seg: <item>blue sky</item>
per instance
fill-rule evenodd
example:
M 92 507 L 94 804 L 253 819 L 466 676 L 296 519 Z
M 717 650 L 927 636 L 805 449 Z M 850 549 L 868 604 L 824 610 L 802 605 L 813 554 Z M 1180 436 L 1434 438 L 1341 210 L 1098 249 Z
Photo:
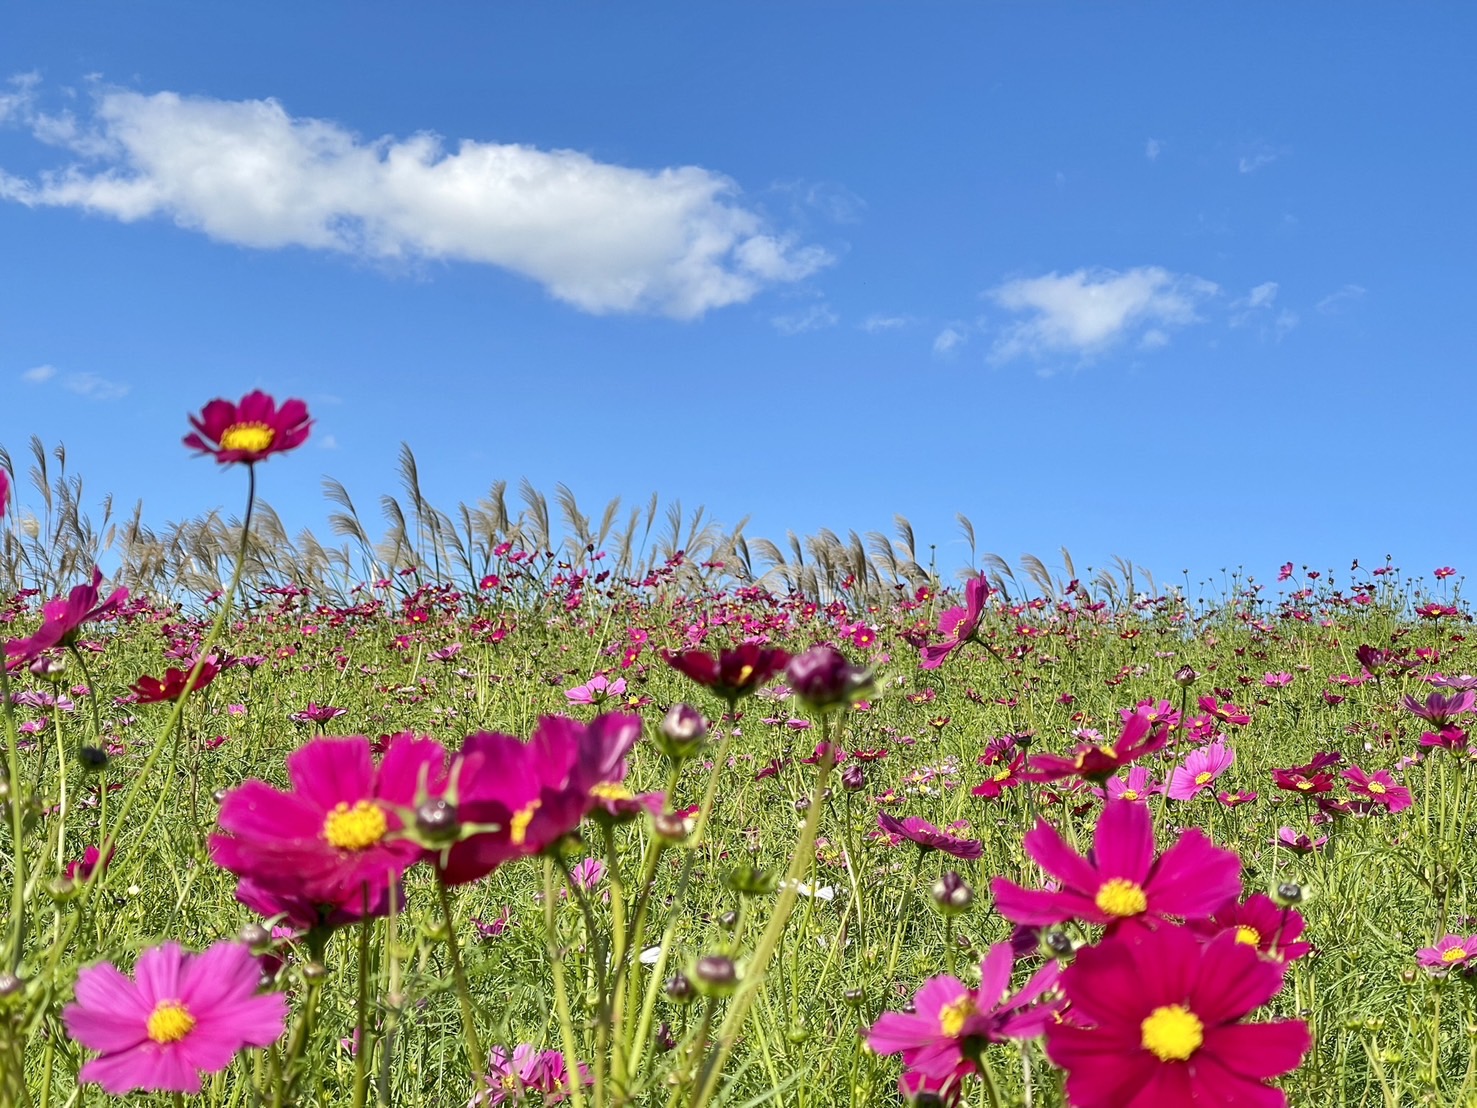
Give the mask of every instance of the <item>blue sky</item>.
M 951 569 L 967 558 L 953 513 L 972 518 L 983 550 L 1103 566 L 1117 553 L 1171 580 L 1242 566 L 1268 580 L 1284 560 L 1340 569 L 1393 556 L 1414 573 L 1460 561 L 1477 536 L 1464 504 L 1476 154 L 1469 141 L 1477 10 L 1468 5 L 715 4 L 265 4 L 11 5 L 0 17 L 0 436 L 19 459 L 30 435 L 65 444 L 74 471 L 158 523 L 241 504 L 242 476 L 182 450 L 188 412 L 254 388 L 306 399 L 317 421 L 310 444 L 261 468 L 263 493 L 289 524 L 327 535 L 321 476 L 343 480 L 367 517 L 395 483 L 397 444 L 411 443 L 430 499 L 448 510 L 500 478 L 570 486 L 591 515 L 613 496 L 642 505 L 654 490 L 761 535 L 884 530 L 902 512 Z

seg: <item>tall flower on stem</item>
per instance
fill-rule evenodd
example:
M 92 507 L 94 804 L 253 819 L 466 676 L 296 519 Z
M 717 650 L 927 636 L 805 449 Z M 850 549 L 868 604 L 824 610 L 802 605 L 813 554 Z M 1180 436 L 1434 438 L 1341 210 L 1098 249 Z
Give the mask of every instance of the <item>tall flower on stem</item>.
M 784 668 L 791 658 L 783 649 L 763 647 L 754 643 L 744 643 L 736 648 L 721 650 L 717 656 L 701 651 L 662 651 L 662 656 L 669 666 L 707 688 L 731 705 L 744 696 L 756 691 Z
M 965 605 L 961 607 L 952 607 L 939 616 L 938 630 L 947 637 L 941 643 L 926 645 L 921 648 L 920 669 L 937 669 L 949 654 L 976 638 L 985 603 L 991 591 L 984 576 L 976 575 L 967 582 L 965 590 Z
M 126 588 L 115 589 L 105 600 L 100 600 L 103 575 L 95 566 L 90 585 L 76 585 L 65 600 L 57 599 L 44 604 L 42 610 L 43 625 L 30 637 L 10 640 L 5 644 L 5 653 L 23 663 L 33 661 L 48 649 L 69 645 L 75 641 L 83 624 L 115 615 L 129 595 Z
M 1265 1082 L 1298 1067 L 1312 1044 L 1308 1028 L 1300 1019 L 1246 1024 L 1244 1018 L 1280 991 L 1284 966 L 1263 958 L 1229 931 L 1203 944 L 1185 928 L 1170 926 L 1151 932 L 1122 933 L 1080 953 L 1061 976 L 1061 987 L 1071 1005 L 1072 1020 L 1046 1026 L 1046 1049 L 1050 1060 L 1067 1072 L 1066 1096 L 1078 1108 L 1154 1108 L 1184 1105 L 1246 1105 L 1258 1108 L 1283 1108 L 1287 1096 Z
M 1137 711 L 1125 718 L 1123 730 L 1116 742 L 1084 746 L 1070 757 L 1043 753 L 1031 756 L 1025 778 L 1047 783 L 1067 777 L 1078 777 L 1100 784 L 1122 767 L 1165 746 L 1168 740 L 1168 729 L 1164 721 L 1155 721 L 1147 711 Z
M 1191 799 L 1212 786 L 1215 780 L 1234 764 L 1235 752 L 1226 747 L 1223 740 L 1218 739 L 1205 747 L 1194 750 L 1186 758 L 1184 763 L 1173 770 L 1167 790 L 1168 799 L 1184 801 Z
M 218 398 L 209 402 L 198 416 L 190 416 L 190 422 L 196 430 L 183 438 L 184 445 L 200 452 L 213 455 L 220 464 L 243 463 L 251 465 L 273 454 L 295 449 L 308 439 L 312 422 L 304 402 L 299 399 L 287 399 L 279 408 L 273 398 L 258 389 L 248 394 L 237 404 Z

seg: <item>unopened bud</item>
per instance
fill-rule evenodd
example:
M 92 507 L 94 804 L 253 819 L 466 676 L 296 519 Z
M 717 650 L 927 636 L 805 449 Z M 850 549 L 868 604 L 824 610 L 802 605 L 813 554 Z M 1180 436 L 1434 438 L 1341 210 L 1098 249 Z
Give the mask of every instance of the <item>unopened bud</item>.
M 779 875 L 756 867 L 739 865 L 733 868 L 725 876 L 725 885 L 732 891 L 742 896 L 754 896 L 771 894 L 778 888 Z
M 667 980 L 664 985 L 664 991 L 668 998 L 679 1003 L 686 1003 L 691 1001 L 696 993 L 692 982 L 689 977 L 682 973 L 678 973 Z
M 59 656 L 53 657 L 42 655 L 33 660 L 28 668 L 30 673 L 39 679 L 53 683 L 59 683 L 63 680 L 66 667 L 65 659 Z
M 705 955 L 697 960 L 693 971 L 694 985 L 701 994 L 711 997 L 725 997 L 731 995 L 736 988 L 739 980 L 738 968 L 732 959 L 722 955 Z
M 456 840 L 460 831 L 459 814 L 456 806 L 443 798 L 433 798 L 418 806 L 415 811 L 415 827 L 420 836 L 432 843 L 448 843 Z
M 1176 684 L 1183 688 L 1187 688 L 1195 683 L 1200 676 L 1198 672 L 1189 665 L 1183 665 L 1175 673 L 1173 678 Z
M 271 947 L 272 939 L 271 932 L 264 926 L 257 923 L 251 923 L 242 927 L 238 933 L 239 940 L 247 946 L 253 954 L 261 954 Z
M 14 973 L 6 972 L 0 972 L 0 1002 L 18 993 L 23 985 L 22 979 Z
M 1302 903 L 1306 897 L 1306 892 L 1303 886 L 1293 882 L 1285 882 L 1276 886 L 1273 899 L 1281 907 L 1291 907 Z
M 673 704 L 664 716 L 653 739 L 654 744 L 669 758 L 682 759 L 693 756 L 701 747 L 708 734 L 708 723 L 697 709 L 685 703 Z
M 326 966 L 316 961 L 309 961 L 301 966 L 300 971 L 305 981 L 312 983 L 324 980 L 329 972 Z
M 860 762 L 852 761 L 841 773 L 841 782 L 844 788 L 851 792 L 857 792 L 866 787 L 865 774 Z
M 686 819 L 677 814 L 669 812 L 663 812 L 653 815 L 652 820 L 653 832 L 660 839 L 670 845 L 677 845 L 685 842 L 689 833 Z
M 95 746 L 85 745 L 78 748 L 78 760 L 84 771 L 91 773 L 96 773 L 104 771 L 110 762 L 106 750 Z
M 932 893 L 934 903 L 941 913 L 948 915 L 958 914 L 969 910 L 975 896 L 967 883 L 955 871 L 947 871 L 933 884 Z

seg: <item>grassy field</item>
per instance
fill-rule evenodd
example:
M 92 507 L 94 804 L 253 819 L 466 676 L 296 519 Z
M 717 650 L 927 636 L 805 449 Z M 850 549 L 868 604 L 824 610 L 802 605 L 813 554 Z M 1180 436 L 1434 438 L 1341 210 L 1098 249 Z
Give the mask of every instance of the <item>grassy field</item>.
M 1373 1105 L 1477 1103 L 1477 1018 L 1465 964 L 1477 951 L 1466 736 L 1469 617 L 1454 575 L 1411 578 L 1387 566 L 1322 574 L 1290 566 L 1268 587 L 1238 577 L 1196 601 L 1123 572 L 1075 582 L 994 561 L 965 589 L 920 567 L 909 530 L 884 551 L 829 541 L 755 567 L 752 544 L 707 534 L 683 549 L 680 508 L 667 544 L 565 512 L 568 534 L 553 536 L 532 510 L 467 522 L 465 542 L 448 543 L 442 516 L 408 495 L 399 531 L 376 549 L 347 504 L 339 534 L 362 537 L 366 570 L 274 542 L 270 517 L 198 525 L 205 551 L 187 574 L 137 529 L 117 560 L 126 598 L 105 587 L 43 611 L 42 602 L 88 582 L 99 543 L 45 511 L 10 510 L 6 528 L 5 801 L 0 857 L 4 943 L 0 975 L 0 1102 L 30 1105 L 96 1104 L 131 1084 L 135 1103 L 458 1105 L 468 1103 L 876 1105 L 904 1103 L 898 1078 L 947 1103 L 1060 1105 L 1226 1103 Z M 1130 873 L 1140 819 L 1174 863 Z M 1264 1025 L 1262 1074 L 1237 1054 L 1241 1021 Z M 1003 966 L 1014 990 L 1035 976 L 1041 996 L 998 1014 Z M 1261 984 L 1209 1011 L 1214 976 Z M 226 996 L 228 971 L 249 947 L 248 985 Z M 1224 903 L 1258 897 L 1260 927 Z M 849 664 L 806 651 L 831 643 Z

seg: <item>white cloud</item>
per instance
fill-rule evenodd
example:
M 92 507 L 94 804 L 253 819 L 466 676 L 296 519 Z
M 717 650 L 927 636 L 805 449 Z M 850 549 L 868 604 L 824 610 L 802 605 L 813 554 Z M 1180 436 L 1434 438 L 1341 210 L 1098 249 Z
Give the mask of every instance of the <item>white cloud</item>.
M 1145 148 L 1145 157 L 1151 161 L 1156 161 L 1163 149 L 1163 143 L 1159 140 L 1152 138 L 1147 140 Z
M 1338 290 L 1324 297 L 1316 303 L 1316 308 L 1320 313 L 1329 314 L 1336 314 L 1343 311 L 1348 305 L 1363 298 L 1367 291 L 1364 287 L 1354 284 L 1346 284 Z
M 319 436 L 314 436 L 317 445 L 320 449 L 329 450 L 336 450 L 339 446 L 338 441 L 334 435 L 330 434 L 326 434 Z
M 265 250 L 296 246 L 404 265 L 428 259 L 493 264 L 539 282 L 555 297 L 592 313 L 652 311 L 683 319 L 751 299 L 769 284 L 801 280 L 834 260 L 821 247 L 802 246 L 741 203 L 735 182 L 703 167 L 683 166 L 647 170 L 603 163 L 582 152 L 462 139 L 451 150 L 433 133 L 365 140 L 333 121 L 291 116 L 275 99 L 238 101 L 104 89 L 86 118 L 43 114 L 33 106 L 33 81 L 0 110 L 29 126 L 35 138 L 67 150 L 79 160 L 30 180 L 0 172 L 0 198 L 30 206 L 71 207 L 129 222 L 158 216 L 222 242 Z
M 1066 352 L 1088 359 L 1122 339 L 1138 333 L 1140 343 L 1150 348 L 1167 344 L 1169 328 L 1198 322 L 1197 305 L 1219 291 L 1214 283 L 1188 275 L 1176 275 L 1160 267 L 1146 266 L 1124 271 L 1080 269 L 1065 275 L 1054 272 L 1040 277 L 1016 279 L 1005 283 L 986 294 L 1003 308 L 1028 317 L 1007 327 L 993 348 L 991 358 L 999 363 L 1021 357 L 1041 358 Z
M 47 364 L 28 369 L 21 374 L 24 381 L 33 384 L 43 384 L 55 380 L 62 388 L 84 398 L 100 401 L 108 401 L 120 399 L 130 391 L 128 385 L 112 381 L 92 372 L 60 373 L 54 366 Z
M 1250 291 L 1247 302 L 1249 307 L 1253 309 L 1270 306 L 1277 294 L 1279 287 L 1277 282 L 1269 281 L 1256 286 Z
M 874 334 L 897 329 L 907 326 L 913 321 L 907 316 L 889 316 L 878 313 L 869 316 L 858 326 L 864 331 Z
M 1285 308 L 1274 313 L 1275 303 L 1280 287 L 1276 281 L 1266 281 L 1252 288 L 1246 296 L 1233 300 L 1229 306 L 1229 324 L 1233 327 L 1256 326 L 1262 338 L 1278 342 L 1300 322 L 1298 312 Z
M 802 311 L 771 318 L 771 324 L 782 334 L 788 336 L 828 328 L 839 322 L 839 316 L 826 304 L 816 304 Z
M 948 326 L 935 337 L 932 348 L 934 354 L 940 356 L 948 356 L 968 340 L 967 334 L 953 326 Z
M 1247 153 L 1240 156 L 1238 160 L 1238 171 L 1243 174 L 1250 174 L 1274 162 L 1278 156 L 1278 152 L 1265 144 L 1258 144 Z

